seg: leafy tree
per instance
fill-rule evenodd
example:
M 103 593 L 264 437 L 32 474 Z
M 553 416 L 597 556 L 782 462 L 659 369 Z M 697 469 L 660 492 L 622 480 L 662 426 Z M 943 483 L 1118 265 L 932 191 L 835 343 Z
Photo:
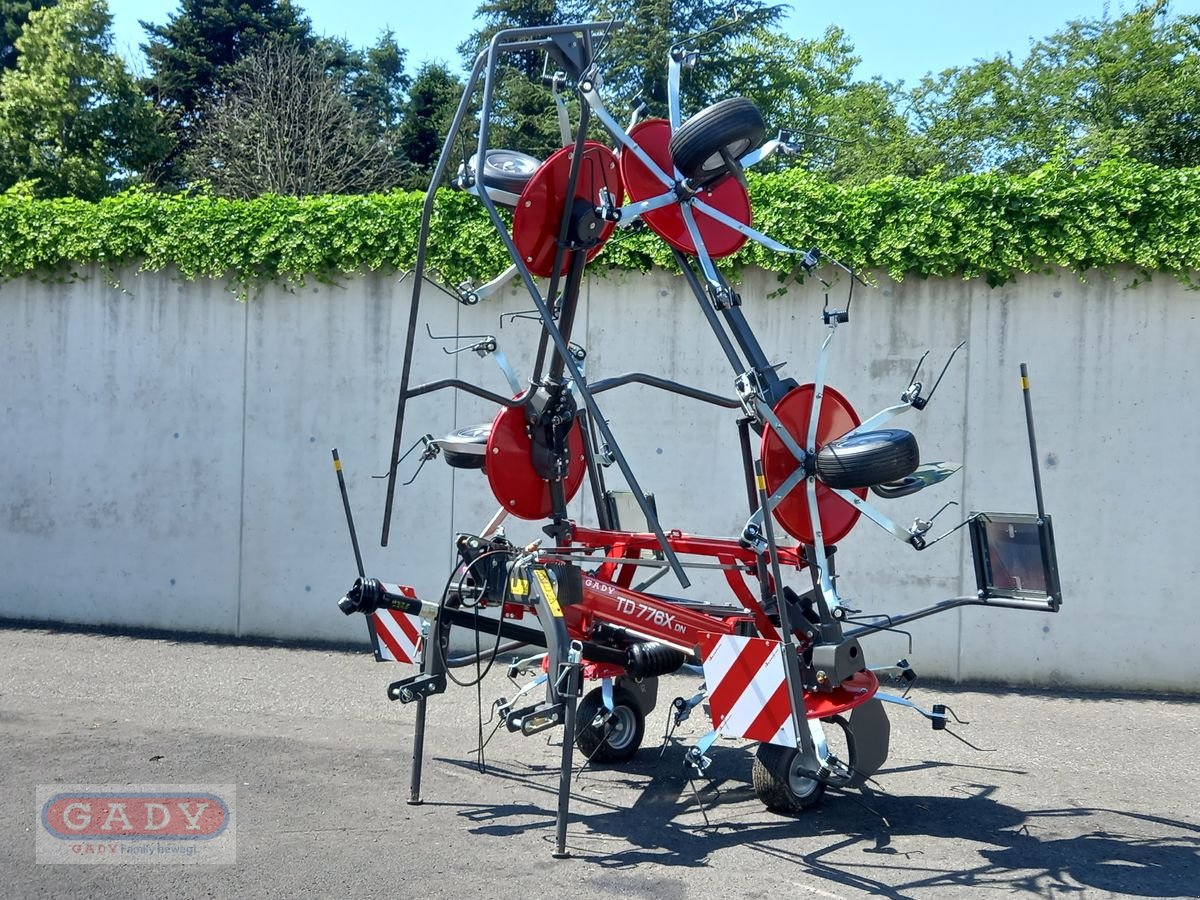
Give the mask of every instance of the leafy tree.
M 65 0 L 32 14 L 15 45 L 18 52 L 16 67 L 0 75 L 0 190 L 20 181 L 33 181 L 35 193 L 42 196 L 72 196 L 93 200 L 136 178 L 137 174 L 160 159 L 171 146 L 158 114 L 140 92 L 120 57 L 111 51 L 111 18 L 104 0 Z
M 0 0 L 0 69 L 7 70 L 15 68 L 17 56 L 15 42 L 32 12 L 54 4 L 58 0 Z
M 754 78 L 734 84 L 735 69 L 727 48 L 739 39 L 778 24 L 786 7 L 757 0 L 743 0 L 734 4 L 709 0 L 593 0 L 591 14 L 597 20 L 614 20 L 617 24 L 603 48 L 601 67 L 609 98 L 631 101 L 640 96 L 653 115 L 665 116 L 667 111 L 668 55 L 673 44 L 690 37 L 688 49 L 698 51 L 702 56 L 696 67 L 686 72 L 683 81 L 684 118 L 727 96 L 730 85 L 740 93 L 752 86 Z
M 916 130 L 940 153 L 947 174 L 996 168 L 1026 172 L 1054 158 L 1097 159 L 1125 153 L 1137 160 L 1171 167 L 1200 166 L 1200 16 L 1170 17 L 1166 0 L 1156 0 L 1114 20 L 1105 18 L 1071 21 L 1064 29 L 1035 44 L 1025 60 L 1018 63 L 1009 55 L 927 77 L 911 95 Z
M 857 81 L 853 75 L 860 62 L 843 30 L 831 25 L 819 40 L 795 39 L 764 27 L 731 41 L 723 80 L 714 87 L 726 95 L 740 94 L 752 100 L 764 114 L 769 130 L 782 129 L 791 130 L 796 141 L 803 149 L 800 163 L 835 180 L 871 181 L 892 174 L 919 175 L 927 165 L 905 118 L 897 109 L 902 97 L 897 87 L 881 80 Z M 778 167 L 793 167 L 795 160 L 779 160 Z
M 192 178 L 206 181 L 219 196 L 247 198 L 267 193 L 295 196 L 372 192 L 395 187 L 401 175 L 397 151 L 382 135 L 377 123 L 358 111 L 338 80 L 328 73 L 328 59 L 316 49 L 305 50 L 294 42 L 274 41 L 261 45 L 232 66 L 228 74 L 229 88 L 207 109 L 185 161 L 185 170 Z
M 403 108 L 397 136 L 400 151 L 411 167 L 401 185 L 408 189 L 423 189 L 427 186 L 458 104 L 463 87 L 444 64 L 426 62 L 418 71 L 409 89 L 407 101 Z

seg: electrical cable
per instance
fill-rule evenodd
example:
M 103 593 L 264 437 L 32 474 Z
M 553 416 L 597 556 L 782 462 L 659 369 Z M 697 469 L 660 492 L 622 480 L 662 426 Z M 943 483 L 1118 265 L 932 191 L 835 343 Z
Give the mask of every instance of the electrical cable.
M 470 605 L 463 604 L 463 608 L 473 610 L 475 615 L 476 651 L 476 661 L 477 675 L 475 680 L 458 679 L 448 663 L 446 648 L 442 642 L 443 634 L 440 623 L 437 628 L 438 634 L 435 643 L 448 679 L 462 687 L 471 687 L 480 683 L 489 673 L 498 655 L 502 637 L 501 629 L 503 612 L 503 605 L 509 597 L 509 583 L 506 577 L 504 590 L 500 598 L 501 620 L 497 622 L 497 627 L 494 644 L 486 666 L 481 670 L 479 639 L 480 604 L 476 602 Z M 447 580 L 439 602 L 438 623 L 442 622 L 447 599 L 457 577 L 458 595 L 461 601 L 466 580 L 477 565 L 487 558 L 498 555 L 512 555 L 513 550 L 507 549 L 487 551 L 464 565 L 455 569 Z M 451 624 L 445 629 L 444 636 L 448 647 Z

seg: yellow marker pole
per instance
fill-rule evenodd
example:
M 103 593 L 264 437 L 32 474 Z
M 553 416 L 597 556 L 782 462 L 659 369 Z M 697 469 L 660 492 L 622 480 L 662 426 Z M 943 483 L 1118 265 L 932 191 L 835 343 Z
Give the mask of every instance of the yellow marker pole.
M 333 464 L 337 477 L 342 500 L 350 534 L 353 549 L 360 579 L 365 579 L 365 572 L 348 497 L 348 493 L 337 448 L 332 448 L 332 454 Z
M 1027 363 L 1020 363 L 1021 386 L 1023 395 L 1034 482 L 1035 493 L 1039 520 L 1045 519 L 1043 495 L 1038 454 L 1035 435 L 1030 393 L 1030 387 Z

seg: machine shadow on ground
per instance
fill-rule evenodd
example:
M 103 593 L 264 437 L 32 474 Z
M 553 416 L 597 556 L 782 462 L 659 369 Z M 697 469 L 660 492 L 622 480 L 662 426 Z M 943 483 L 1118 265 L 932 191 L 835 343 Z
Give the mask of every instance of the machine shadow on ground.
M 794 817 L 770 813 L 759 804 L 749 778 L 722 774 L 734 771 L 749 773 L 752 754 L 749 748 L 719 748 L 707 778 L 690 780 L 683 769 L 665 765 L 656 753 L 644 753 L 621 769 L 576 766 L 568 847 L 573 857 L 604 869 L 623 870 L 649 863 L 671 867 L 706 867 L 721 850 L 742 847 L 798 867 L 796 872 L 838 886 L 893 898 L 913 897 L 912 891 L 998 887 L 1037 894 L 1090 890 L 1141 897 L 1193 897 L 1200 877 L 1200 826 L 1144 813 L 1085 807 L 1023 809 L 997 800 L 998 786 L 987 782 L 988 769 L 1010 776 L 1037 777 L 1027 771 L 926 761 L 882 770 L 881 776 L 948 768 L 968 777 L 947 796 L 877 792 L 829 792 L 819 807 Z M 552 844 L 558 767 L 507 762 L 487 764 L 484 777 L 511 781 L 546 802 L 490 804 L 441 803 L 472 823 L 471 834 L 505 837 L 542 826 L 548 847 Z M 930 841 L 974 845 L 979 864 L 967 867 L 938 867 Z M 475 762 L 439 758 L 438 762 L 479 771 Z M 1137 825 L 1152 825 L 1161 836 L 1150 838 L 1137 832 Z M 906 849 L 907 838 L 919 838 L 924 849 Z

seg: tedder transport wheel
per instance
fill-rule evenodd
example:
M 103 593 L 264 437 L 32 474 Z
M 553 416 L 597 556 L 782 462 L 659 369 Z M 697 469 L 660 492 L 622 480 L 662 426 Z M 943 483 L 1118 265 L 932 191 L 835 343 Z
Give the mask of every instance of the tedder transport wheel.
M 527 154 L 512 150 L 494 149 L 487 152 L 483 168 L 477 176 L 485 186 L 519 195 L 541 164 L 541 160 Z M 477 170 L 478 154 L 471 157 L 470 167 Z
M 770 810 L 787 814 L 794 814 L 815 806 L 824 795 L 827 785 L 799 767 L 799 754 L 796 749 L 779 745 L 763 743 L 758 748 L 752 771 L 752 782 L 758 799 Z M 840 715 L 821 720 L 837 727 L 825 729 L 831 752 L 838 760 L 838 772 L 844 775 L 854 770 L 854 744 L 846 722 Z
M 676 168 L 688 179 L 704 184 L 713 181 L 727 170 L 727 162 L 720 152 L 724 149 L 730 158 L 735 160 L 762 144 L 765 134 L 765 126 L 760 112 L 752 102 L 744 98 L 734 96 L 706 108 L 681 125 L 669 141 L 669 151 Z
M 817 453 L 816 474 L 822 482 L 832 488 L 841 489 L 863 488 L 898 481 L 915 471 L 919 464 L 919 448 L 915 437 L 908 431 L 897 429 L 883 429 L 861 433 L 847 438 L 826 443 Z
M 590 760 L 606 763 L 618 763 L 627 761 L 633 757 L 639 748 L 644 735 L 645 717 L 631 693 L 618 686 L 613 693 L 613 711 L 602 724 L 596 724 L 597 716 L 606 711 L 603 702 L 601 688 L 595 688 L 580 700 L 577 712 L 575 741 L 578 749 Z

